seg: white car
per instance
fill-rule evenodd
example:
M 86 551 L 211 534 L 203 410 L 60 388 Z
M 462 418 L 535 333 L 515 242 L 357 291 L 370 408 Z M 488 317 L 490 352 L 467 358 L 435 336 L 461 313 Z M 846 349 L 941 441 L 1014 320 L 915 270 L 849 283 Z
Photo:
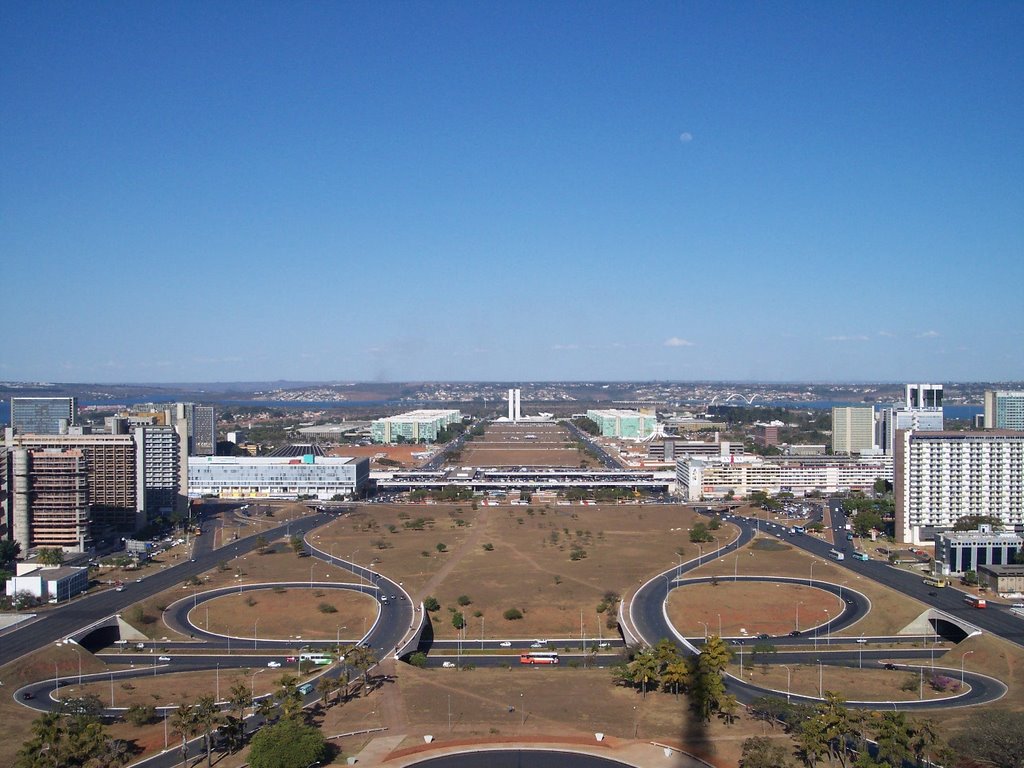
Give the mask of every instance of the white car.
M 499 643 L 500 648 L 501 647 L 511 647 L 511 644 L 512 645 L 510 641 L 503 641 Z
M 547 645 L 538 641 L 536 641 L 530 645 L 530 648 L 536 649 L 539 648 L 543 648 Z
M 455 668 L 455 663 L 449 661 L 445 661 L 441 664 L 443 668 Z
M 167 656 L 159 656 L 157 661 L 164 662 L 170 662 L 171 658 Z
M 281 663 L 276 661 L 270 661 L 267 665 L 268 668 L 279 668 L 281 667 Z
M 857 643 L 861 644 L 865 644 L 868 642 L 866 638 L 861 637 L 856 640 Z

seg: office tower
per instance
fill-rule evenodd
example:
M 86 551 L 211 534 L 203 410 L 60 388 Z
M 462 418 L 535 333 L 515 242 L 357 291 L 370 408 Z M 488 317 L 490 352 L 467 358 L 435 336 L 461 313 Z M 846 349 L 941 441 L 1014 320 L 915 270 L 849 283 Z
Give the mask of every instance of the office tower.
M 939 384 L 906 384 L 905 389 L 905 408 L 910 409 L 929 409 L 942 407 L 943 385 Z
M 188 454 L 195 456 L 210 456 L 216 454 L 216 431 L 215 412 L 213 406 L 204 406 L 191 403 L 177 403 L 175 415 L 177 419 L 186 419 L 188 426 Z
M 895 437 L 897 430 L 943 431 L 944 427 L 944 416 L 941 404 L 942 400 L 943 385 L 925 384 L 906 384 L 905 389 L 905 400 L 903 406 L 881 409 L 877 415 L 875 445 L 887 455 L 893 455 L 895 448 Z
M 16 434 L 60 434 L 76 424 L 77 402 L 75 397 L 12 397 L 10 402 L 11 426 Z
M 1024 431 L 1024 391 L 989 390 L 984 393 L 984 424 L 986 429 L 1002 429 L 1018 431 Z
M 172 426 L 145 426 L 135 428 L 137 493 L 138 506 L 142 525 L 158 517 L 169 517 L 174 513 L 184 514 L 187 510 L 187 464 L 183 469 L 181 444 L 183 440 L 179 430 Z
M 993 516 L 1007 526 L 1024 525 L 1024 432 L 1000 431 L 968 432 L 901 431 L 897 432 L 894 468 L 894 491 L 896 506 L 896 538 L 902 543 L 919 543 L 931 539 L 936 530 L 950 529 L 960 517 L 971 515 Z
M 875 444 L 874 439 L 875 419 L 873 406 L 838 406 L 832 408 L 832 434 L 833 454 L 851 454 L 873 450 Z

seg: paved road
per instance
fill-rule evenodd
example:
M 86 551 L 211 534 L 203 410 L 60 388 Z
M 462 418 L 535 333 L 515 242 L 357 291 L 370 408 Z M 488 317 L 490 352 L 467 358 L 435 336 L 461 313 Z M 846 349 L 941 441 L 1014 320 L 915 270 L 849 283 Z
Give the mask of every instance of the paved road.
M 39 648 L 67 637 L 77 631 L 123 610 L 134 603 L 180 585 L 184 581 L 211 569 L 221 561 L 245 554 L 255 547 L 255 536 L 248 537 L 212 551 L 212 534 L 197 537 L 194 561 L 186 561 L 146 575 L 141 582 L 129 582 L 122 593 L 111 589 L 77 599 L 63 606 L 40 614 L 40 618 L 5 634 L 0 645 L 0 667 Z M 288 532 L 302 534 L 333 519 L 330 514 L 317 514 L 266 529 L 262 532 L 268 539 L 278 537 Z M 202 522 L 204 533 L 212 532 L 215 522 L 209 520 Z
M 629 606 L 630 619 L 645 644 L 652 645 L 662 638 L 674 638 L 683 650 L 692 653 L 698 652 L 696 644 L 680 635 L 669 623 L 663 607 L 669 592 L 678 583 L 685 583 L 680 576 L 704 563 L 710 558 L 717 558 L 734 551 L 751 540 L 756 532 L 755 522 L 733 517 L 732 521 L 741 529 L 739 535 L 724 547 L 682 564 L 650 580 L 637 591 Z M 856 622 L 870 607 L 867 598 L 854 591 L 836 584 L 813 580 L 813 586 L 837 594 L 843 589 L 844 610 L 841 616 L 831 622 L 835 630 Z M 956 699 L 957 705 L 986 703 L 1002 697 L 1007 689 L 1000 681 L 981 675 L 965 673 L 964 678 L 971 686 L 971 690 Z M 756 698 L 773 692 L 729 675 L 727 679 L 727 688 L 742 702 L 748 703 Z M 799 663 L 814 663 L 831 664 L 842 659 L 814 651 L 790 655 L 790 659 Z M 948 699 L 940 702 L 918 701 L 885 704 L 903 709 L 929 709 L 952 706 Z M 811 579 L 809 574 L 809 580 L 765 577 L 740 577 L 748 580 L 781 581 L 808 583 Z M 787 637 L 786 642 L 792 644 L 808 643 L 807 633 L 797 637 Z M 821 649 L 823 644 L 820 625 L 810 639 Z M 879 702 L 851 702 L 851 706 L 871 707 Z M 888 657 L 896 657 L 902 654 L 902 650 L 888 649 Z M 821 541 L 826 556 L 831 546 Z M 790 698 L 812 701 L 814 698 L 794 696 Z M 719 581 L 730 578 L 724 575 Z M 824 646 L 827 650 L 827 633 Z M 780 663 L 775 658 L 770 663 Z

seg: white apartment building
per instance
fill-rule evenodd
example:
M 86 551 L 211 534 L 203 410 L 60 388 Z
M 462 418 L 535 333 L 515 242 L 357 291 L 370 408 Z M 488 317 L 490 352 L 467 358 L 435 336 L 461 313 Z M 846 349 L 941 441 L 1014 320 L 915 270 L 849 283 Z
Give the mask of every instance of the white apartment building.
M 959 517 L 970 515 L 996 516 L 1006 527 L 1024 525 L 1024 433 L 1008 431 L 962 432 L 925 432 L 899 431 L 896 440 L 894 487 L 896 506 L 896 537 L 899 542 L 919 544 L 932 539 L 937 531 L 951 529 Z
M 893 461 L 890 457 L 855 458 L 831 457 L 816 457 L 805 459 L 793 457 L 767 459 L 755 456 L 711 457 L 687 457 L 679 458 L 676 464 L 677 490 L 686 501 L 697 501 L 703 497 L 722 498 L 731 492 L 738 497 L 745 497 L 756 491 L 774 494 L 784 491 L 800 496 L 813 492 L 833 493 L 848 490 L 865 490 L 871 488 L 877 479 L 893 480 Z

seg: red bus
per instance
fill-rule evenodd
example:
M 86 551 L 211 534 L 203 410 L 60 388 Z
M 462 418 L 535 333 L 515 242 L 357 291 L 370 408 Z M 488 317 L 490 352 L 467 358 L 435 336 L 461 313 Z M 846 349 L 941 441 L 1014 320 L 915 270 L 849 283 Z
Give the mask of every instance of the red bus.
M 985 598 L 978 597 L 974 595 L 968 594 L 964 596 L 964 601 L 974 608 L 983 609 L 987 607 L 987 602 Z
M 557 652 L 529 652 L 520 654 L 520 663 L 533 665 L 538 664 L 559 664 L 559 658 Z

